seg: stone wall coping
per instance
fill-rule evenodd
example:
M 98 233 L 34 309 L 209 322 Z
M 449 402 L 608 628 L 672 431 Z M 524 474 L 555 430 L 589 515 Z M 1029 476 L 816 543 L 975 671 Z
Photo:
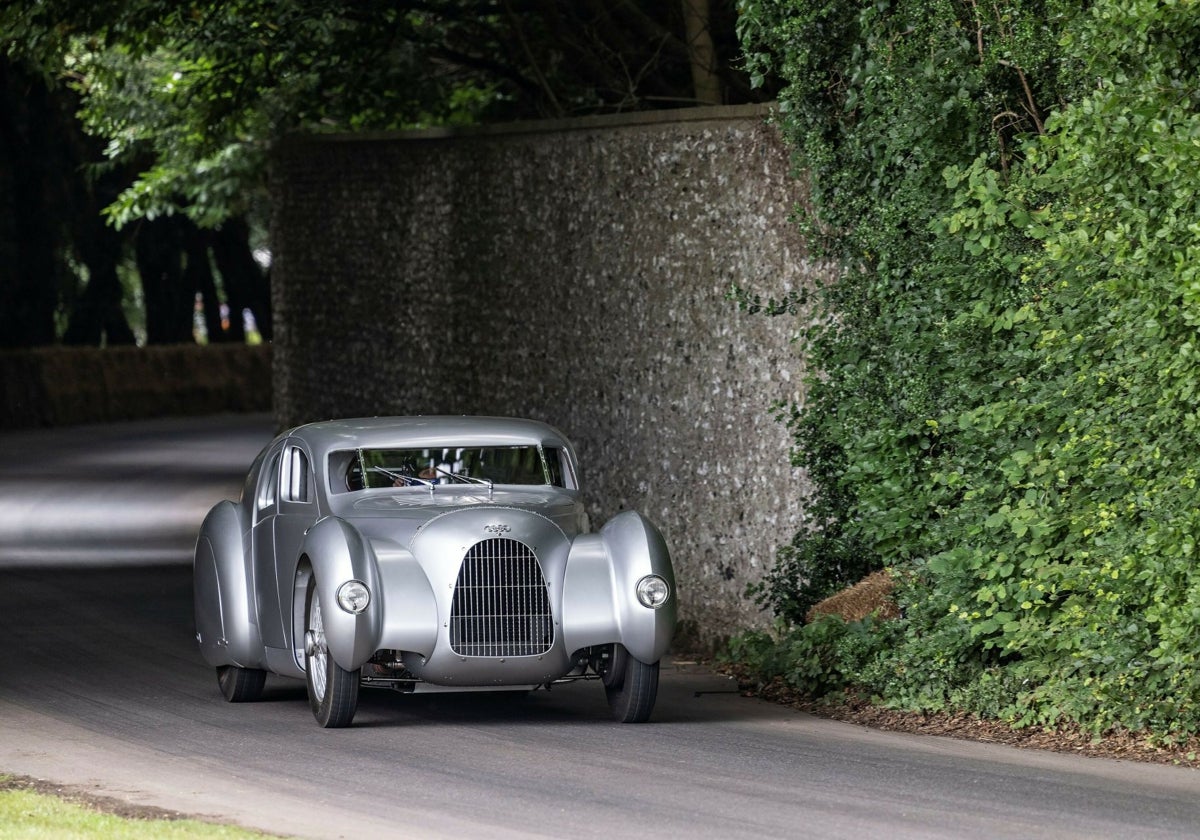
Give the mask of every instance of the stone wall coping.
M 288 135 L 286 143 L 324 143 L 422 141 L 469 137 L 489 137 L 546 134 L 579 131 L 618 129 L 638 126 L 737 121 L 760 117 L 766 122 L 777 111 L 777 102 L 729 106 L 712 106 L 635 112 L 464 126 L 451 126 L 404 130 L 321 133 L 299 133 Z

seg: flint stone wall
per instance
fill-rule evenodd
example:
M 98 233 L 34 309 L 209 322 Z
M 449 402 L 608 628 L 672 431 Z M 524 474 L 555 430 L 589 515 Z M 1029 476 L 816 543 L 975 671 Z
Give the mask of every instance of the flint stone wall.
M 595 527 L 622 509 L 638 509 L 658 524 L 672 548 L 679 588 L 681 629 L 677 650 L 704 646 L 767 619 L 744 594 L 802 522 L 806 482 L 788 462 L 789 435 L 772 416 L 772 403 L 799 400 L 804 365 L 791 342 L 798 321 L 743 314 L 725 296 L 734 283 L 773 294 L 811 284 L 819 273 L 788 214 L 802 197 L 781 139 L 760 108 L 720 108 L 623 119 L 595 118 L 458 134 L 439 132 L 299 138 L 286 143 L 274 159 L 274 406 L 281 426 L 337 416 L 446 413 L 525 416 L 550 422 L 572 438 L 580 452 L 586 501 Z

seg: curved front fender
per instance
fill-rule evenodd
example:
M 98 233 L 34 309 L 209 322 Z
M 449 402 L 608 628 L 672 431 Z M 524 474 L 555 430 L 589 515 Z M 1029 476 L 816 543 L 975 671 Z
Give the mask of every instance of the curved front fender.
M 318 521 L 306 534 L 300 551 L 309 561 L 321 603 L 323 623 L 329 654 L 341 668 L 351 671 L 356 670 L 378 650 L 384 612 L 384 597 L 374 551 L 369 541 L 347 522 L 333 516 Z M 345 611 L 337 603 L 336 594 L 341 585 L 351 580 L 358 580 L 366 585 L 371 594 L 370 602 L 366 610 L 356 615 Z M 302 627 L 296 639 L 303 640 Z
M 207 663 L 214 666 L 233 665 L 248 668 L 265 668 L 264 651 L 253 592 L 253 572 L 246 558 L 245 541 L 246 528 L 238 504 L 223 500 L 212 508 L 202 524 L 195 549 L 193 569 L 193 593 L 196 634 L 201 654 Z
M 661 534 L 651 522 L 636 512 L 626 511 L 613 518 L 596 534 L 578 537 L 571 549 L 564 585 L 564 632 L 570 650 L 620 641 L 636 659 L 646 663 L 656 663 L 666 652 L 674 635 L 677 617 L 677 592 L 669 551 Z M 648 574 L 657 574 L 666 580 L 671 590 L 668 602 L 656 610 L 645 607 L 636 598 L 636 584 Z

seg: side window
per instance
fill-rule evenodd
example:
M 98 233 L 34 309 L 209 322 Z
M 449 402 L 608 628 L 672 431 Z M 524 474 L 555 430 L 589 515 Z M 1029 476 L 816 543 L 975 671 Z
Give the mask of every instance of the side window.
M 278 495 L 279 463 L 280 457 L 278 453 L 271 460 L 268 466 L 264 467 L 259 479 L 259 491 L 257 497 L 257 507 L 259 511 L 274 506 Z
M 306 503 L 310 502 L 312 498 L 312 486 L 310 464 L 305 454 L 299 447 L 289 447 L 285 452 L 285 459 L 283 473 L 283 495 L 285 500 L 293 502 Z
M 548 470 L 554 485 L 571 489 L 580 489 L 579 481 L 574 462 L 565 450 L 557 448 L 547 448 L 545 452 Z
M 550 484 L 557 487 L 565 487 L 561 453 L 559 449 L 551 447 L 543 449 L 543 455 L 545 470 Z

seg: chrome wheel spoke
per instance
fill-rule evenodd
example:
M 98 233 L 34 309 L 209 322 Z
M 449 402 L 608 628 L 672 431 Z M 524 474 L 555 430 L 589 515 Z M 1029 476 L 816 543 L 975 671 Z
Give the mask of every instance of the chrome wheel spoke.
M 309 658 L 310 679 L 314 692 L 319 700 L 324 698 L 327 685 L 327 651 L 319 597 L 314 591 L 312 600 L 309 631 L 313 642 L 313 651 Z

